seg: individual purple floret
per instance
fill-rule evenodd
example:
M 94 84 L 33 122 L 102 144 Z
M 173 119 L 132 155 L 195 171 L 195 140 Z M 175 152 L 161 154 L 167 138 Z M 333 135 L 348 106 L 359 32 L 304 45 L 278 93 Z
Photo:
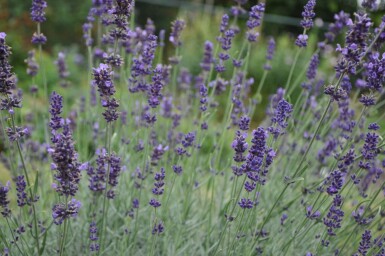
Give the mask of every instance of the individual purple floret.
M 92 82 L 93 86 L 97 86 L 100 96 L 102 105 L 105 109 L 103 116 L 107 122 L 112 122 L 117 120 L 119 116 L 117 109 L 119 105 L 118 101 L 112 97 L 115 93 L 115 89 L 113 81 L 113 72 L 107 64 L 101 63 L 98 68 L 94 68 L 93 71 L 94 80 Z
M 344 215 L 344 213 L 341 209 L 342 203 L 342 199 L 341 195 L 336 195 L 333 199 L 333 203 L 329 210 L 329 211 L 326 216 L 326 217 L 323 218 L 323 222 L 326 227 L 327 227 L 327 231 L 329 236 L 335 236 L 335 230 L 341 228 L 341 223 L 343 219 Z
M 176 47 L 180 46 L 182 44 L 180 40 L 181 33 L 185 26 L 185 22 L 184 20 L 176 19 L 172 24 L 172 29 L 169 37 L 169 41 Z
M 371 238 L 372 238 L 371 231 L 369 230 L 365 230 L 363 234 L 362 233 L 362 238 L 359 245 L 358 251 L 359 252 L 354 255 L 359 255 L 366 256 L 368 252 L 372 245 Z
M 314 8 L 316 4 L 316 1 L 314 0 L 309 0 L 305 6 L 304 5 L 304 10 L 302 13 L 303 20 L 301 22 L 301 26 L 305 29 L 307 30 L 313 27 L 313 18 L 315 17 Z
M 131 206 L 135 209 L 138 209 L 139 207 L 139 199 L 138 198 L 134 198 L 132 201 L 132 205 L 134 206 Z
M 32 0 L 31 14 L 31 18 L 34 22 L 41 23 L 45 21 L 46 20 L 45 13 L 45 8 L 47 8 L 47 4 L 46 1 L 42 0 Z
M 3 186 L 0 182 L 0 205 L 2 209 L 1 213 L 3 217 L 7 218 L 8 217 L 11 215 L 11 210 L 9 209 L 9 205 L 10 201 L 7 198 L 8 193 L 10 189 L 10 183 L 9 180 L 5 186 Z
M 253 208 L 254 203 L 253 202 L 253 201 L 247 198 L 242 198 L 238 203 L 239 206 L 243 209 L 249 209 Z
M 17 176 L 16 186 L 17 196 L 17 203 L 19 207 L 23 207 L 24 205 L 28 204 L 28 202 L 27 195 L 25 191 L 26 187 L 26 183 L 25 179 L 23 175 L 19 175 L 21 176 Z
M 289 216 L 285 213 L 283 213 L 280 220 L 280 224 L 283 225 L 284 225 L 284 223 L 288 217 Z
M 81 202 L 75 199 L 70 199 L 72 200 L 68 202 L 67 208 L 66 205 L 62 203 L 55 205 L 52 209 L 52 216 L 56 225 L 61 225 L 65 219 L 67 219 L 71 217 L 73 218 L 77 217 L 79 209 L 80 209 L 82 205 Z

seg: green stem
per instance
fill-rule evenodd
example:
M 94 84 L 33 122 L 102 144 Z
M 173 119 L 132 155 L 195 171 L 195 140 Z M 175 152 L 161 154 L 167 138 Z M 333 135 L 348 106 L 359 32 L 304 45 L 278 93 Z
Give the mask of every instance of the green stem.
M 67 232 L 68 218 L 65 218 L 64 223 L 64 228 L 63 235 L 60 246 L 60 251 L 59 256 L 62 256 L 64 252 L 64 248 L 66 237 Z M 65 204 L 65 208 L 67 211 L 68 203 L 68 197 L 67 195 Z
M 284 88 L 287 93 L 291 82 L 291 81 L 294 71 L 296 65 L 300 54 L 302 52 L 302 48 L 298 48 L 295 56 L 294 59 L 293 63 L 292 63 L 290 71 L 289 76 L 286 83 L 285 88 Z
M 5 217 L 7 224 L 11 233 L 12 237 L 14 241 L 14 243 L 19 251 L 21 255 L 25 255 L 24 254 L 18 245 L 18 244 L 15 238 L 14 234 L 10 225 L 7 217 Z

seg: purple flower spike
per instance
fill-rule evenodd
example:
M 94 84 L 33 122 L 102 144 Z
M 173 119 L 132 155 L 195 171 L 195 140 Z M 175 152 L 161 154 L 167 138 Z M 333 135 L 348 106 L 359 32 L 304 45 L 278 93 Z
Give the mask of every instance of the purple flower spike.
M 342 199 L 341 195 L 336 195 L 333 200 L 333 203 L 326 216 L 326 217 L 323 218 L 323 222 L 326 227 L 327 227 L 327 231 L 329 236 L 335 236 L 335 230 L 341 228 L 341 223 L 344 216 L 344 212 L 341 209 L 342 203 Z
M 276 45 L 275 41 L 273 37 L 272 37 L 269 39 L 267 52 L 266 54 L 266 58 L 267 62 L 264 66 L 264 69 L 267 70 L 271 70 L 271 64 L 269 63 L 273 58 L 275 51 Z
M 169 40 L 175 47 L 179 46 L 183 43 L 180 40 L 181 33 L 185 26 L 185 21 L 183 20 L 175 20 L 172 24 L 172 30 L 170 35 Z
M 302 13 L 303 20 L 301 22 L 301 26 L 305 29 L 309 29 L 313 27 L 313 20 L 311 20 L 315 17 L 314 8 L 316 4 L 316 1 L 314 0 L 309 0 L 305 6 L 304 5 L 304 10 Z
M 47 8 L 47 4 L 46 1 L 42 0 L 34 0 L 32 1 L 31 14 L 31 18 L 34 22 L 41 23 L 45 21 L 46 19 L 44 10 Z
M 360 255 L 365 256 L 367 255 L 368 251 L 372 246 L 371 239 L 372 238 L 371 231 L 369 230 L 365 230 L 363 234 L 362 233 L 362 238 L 360 243 L 359 246 L 358 251 Z
M 204 53 L 204 57 L 201 63 L 200 64 L 201 68 L 206 71 L 210 71 L 211 67 L 211 66 L 214 62 L 213 51 L 213 43 L 209 41 L 206 41 L 205 44 Z
M 103 114 L 106 121 L 109 123 L 117 120 L 119 116 L 117 109 L 119 105 L 118 101 L 112 97 L 115 93 L 115 89 L 113 81 L 113 72 L 107 64 L 101 63 L 98 68 L 94 68 L 93 71 L 94 80 L 92 82 L 93 85 L 98 87 L 98 91 L 100 95 L 102 107 L 106 108 Z
M 55 92 L 54 91 L 51 95 L 50 102 L 50 109 L 49 111 L 51 115 L 51 119 L 50 120 L 49 125 L 52 130 L 53 134 L 54 133 L 63 127 L 64 121 L 62 117 L 60 116 L 62 112 L 63 106 L 63 97 Z
M 12 73 L 11 68 L 12 68 L 8 60 L 11 54 L 11 48 L 5 43 L 6 33 L 2 32 L 0 32 L 0 68 L 1 72 L 0 79 L 0 94 L 9 95 L 11 95 L 11 91 L 15 86 L 15 84 L 14 73 Z
M 25 191 L 26 187 L 26 184 L 25 179 L 23 175 L 17 177 L 16 185 L 17 195 L 17 203 L 19 207 L 22 207 L 28 203 L 27 195 Z
M 25 61 L 26 64 L 27 62 L 27 74 L 33 77 L 37 75 L 39 69 L 39 65 L 36 61 L 35 56 L 35 52 L 36 51 L 32 50 L 28 52 L 28 57 Z
M 2 211 L 1 212 L 2 216 L 6 218 L 10 216 L 11 214 L 11 210 L 10 212 L 9 205 L 10 201 L 7 198 L 8 193 L 10 189 L 10 182 L 6 182 L 8 183 L 4 186 L 0 183 L 0 207 L 2 207 Z
M 252 29 L 261 25 L 261 22 L 263 14 L 265 11 L 265 4 L 263 3 L 259 3 L 251 8 L 251 10 L 249 13 L 249 18 L 247 22 L 247 27 L 250 29 Z

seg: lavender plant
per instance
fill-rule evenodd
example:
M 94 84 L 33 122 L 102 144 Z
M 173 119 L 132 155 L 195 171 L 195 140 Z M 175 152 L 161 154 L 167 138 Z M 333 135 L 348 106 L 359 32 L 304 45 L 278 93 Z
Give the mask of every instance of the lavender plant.
M 81 73 L 71 73 L 71 52 L 62 48 L 55 60 L 58 83 L 48 86 L 42 56 L 50 54 L 41 48 L 47 41 L 41 30 L 41 23 L 50 21 L 45 15 L 46 2 L 33 0 L 30 19 L 38 24 L 31 43 L 38 45 L 40 59 L 37 63 L 33 49 L 26 57 L 26 72 L 31 77 L 30 89 L 22 103 L 23 91 L 17 87 L 18 77 L 13 73 L 10 58 L 12 41 L 6 41 L 6 32 L 0 32 L 0 136 L 1 140 L 0 159 L 10 172 L 10 179 L 0 178 L 0 255 L 334 255 L 385 255 L 385 183 L 383 89 L 385 78 L 385 16 L 380 20 L 372 19 L 372 12 L 380 7 L 373 1 L 363 1 L 361 9 L 351 15 L 339 10 L 320 42 L 314 43 L 316 37 L 311 34 L 318 2 L 309 0 L 304 7 L 300 24 L 303 30 L 284 50 L 291 60 L 285 85 L 272 84 L 271 73 L 287 64 L 274 60 L 282 51 L 280 41 L 262 33 L 263 15 L 268 9 L 262 1 L 246 10 L 248 0 L 236 0 L 234 6 L 218 17 L 219 22 L 210 28 L 211 36 L 200 43 L 186 39 L 192 26 L 189 17 L 180 17 L 172 22 L 169 36 L 149 18 L 143 28 L 135 24 L 135 0 L 92 1 L 83 29 L 88 63 Z M 198 45 L 197 62 L 188 67 L 188 44 Z M 255 54 L 261 52 L 264 58 L 258 65 L 263 72 L 257 77 L 251 71 Z M 264 90 L 268 85 L 274 88 L 274 95 L 265 95 Z M 256 111 L 264 111 L 264 120 L 256 119 Z M 26 110 L 36 111 L 44 114 L 29 116 Z M 41 110 L 37 102 L 47 103 Z M 41 86 L 45 92 L 35 94 Z

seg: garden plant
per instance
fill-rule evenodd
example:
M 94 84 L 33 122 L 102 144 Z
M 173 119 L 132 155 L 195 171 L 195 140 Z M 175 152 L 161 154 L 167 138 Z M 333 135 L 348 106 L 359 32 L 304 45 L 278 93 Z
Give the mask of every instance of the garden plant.
M 380 7 L 376 1 L 365 0 L 355 13 L 338 12 L 319 41 L 312 36 L 317 7 L 316 0 L 308 0 L 302 11 L 303 33 L 296 36 L 283 50 L 270 35 L 262 35 L 261 30 L 266 5 L 262 2 L 253 6 L 246 0 L 234 0 L 234 6 L 222 14 L 218 26 L 209 27 L 213 40 L 206 40 L 193 55 L 199 60 L 194 69 L 185 66 L 184 48 L 197 43 L 193 37 L 183 40 L 193 23 L 181 15 L 167 28 L 158 28 L 150 18 L 142 28 L 135 23 L 135 0 L 94 0 L 82 28 L 86 56 L 79 65 L 71 52 L 61 51 L 55 54 L 55 62 L 47 62 L 44 46 L 51 39 L 44 36 L 46 0 L 32 0 L 29 18 L 36 23 L 25 65 L 27 81 L 20 81 L 12 66 L 12 42 L 5 31 L 0 33 L 0 169 L 0 255 L 335 255 L 385 255 L 385 155 L 384 146 L 385 18 L 373 18 L 372 14 Z M 272 70 L 287 70 L 285 84 L 273 84 Z M 278 50 L 287 52 L 287 61 L 275 61 L 275 54 Z M 257 77 L 250 73 L 250 66 L 263 70 Z M 262 93 L 266 87 L 275 88 L 273 96 Z M 265 57 L 263 61 L 254 59 L 255 52 L 262 52 Z M 57 76 L 57 83 L 51 84 L 48 76 Z M 256 112 L 265 113 L 262 121 L 257 117 Z M 20 88 L 19 83 L 28 84 L 28 88 Z M 73 73 L 73 67 L 81 71 Z

